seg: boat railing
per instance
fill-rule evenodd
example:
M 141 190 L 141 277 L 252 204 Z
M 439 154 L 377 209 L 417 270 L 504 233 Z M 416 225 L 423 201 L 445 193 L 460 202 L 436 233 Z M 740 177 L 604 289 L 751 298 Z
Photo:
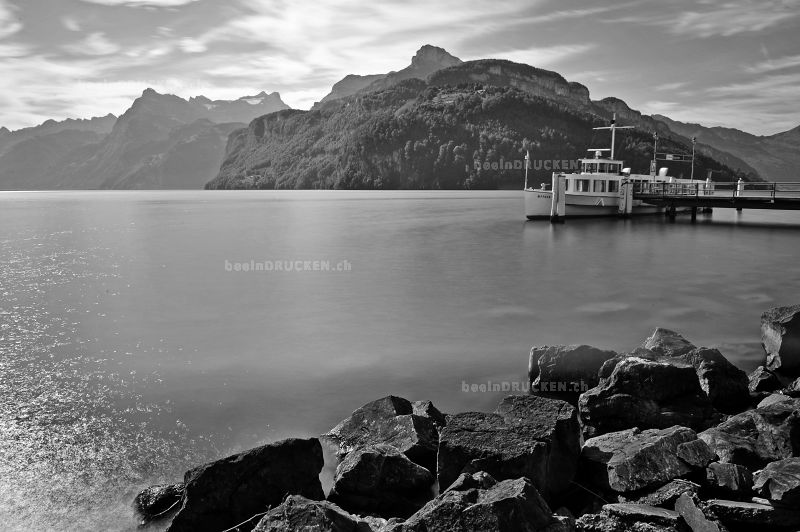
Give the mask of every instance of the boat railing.
M 662 198 L 681 196 L 685 197 L 689 196 L 702 197 L 706 196 L 735 198 L 740 197 L 745 197 L 771 199 L 789 197 L 800 197 L 800 183 L 772 182 L 697 182 L 693 183 L 663 182 L 650 183 L 646 182 L 634 184 L 634 194 L 639 197 Z

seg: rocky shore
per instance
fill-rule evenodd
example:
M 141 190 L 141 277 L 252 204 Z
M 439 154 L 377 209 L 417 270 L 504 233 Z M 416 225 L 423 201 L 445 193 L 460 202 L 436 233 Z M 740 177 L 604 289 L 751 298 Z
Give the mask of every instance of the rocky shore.
M 286 439 L 188 470 L 181 484 L 148 487 L 135 498 L 134 507 L 143 523 L 158 521 L 170 532 L 258 531 L 377 532 L 491 531 L 514 532 L 642 532 L 795 531 L 800 529 L 800 309 L 799 305 L 768 310 L 762 317 L 763 365 L 749 375 L 733 365 L 716 349 L 695 346 L 676 332 L 659 328 L 632 352 L 618 353 L 589 346 L 542 346 L 531 349 L 529 367 L 531 394 L 506 396 L 493 412 L 441 413 L 432 403 L 389 396 L 367 403 L 318 439 Z M 318 477 L 323 467 L 322 441 L 335 447 L 339 461 L 332 489 L 326 497 Z M 581 393 L 573 391 L 578 381 L 589 386 Z

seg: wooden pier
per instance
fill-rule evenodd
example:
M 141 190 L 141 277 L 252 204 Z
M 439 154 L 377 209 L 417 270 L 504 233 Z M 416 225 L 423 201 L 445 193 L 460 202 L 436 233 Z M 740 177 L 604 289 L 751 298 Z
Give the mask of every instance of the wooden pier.
M 677 208 L 691 208 L 693 218 L 698 209 L 733 208 L 740 210 L 748 209 L 800 210 L 800 183 L 754 182 L 716 182 L 707 181 L 690 183 L 629 183 L 630 199 L 665 208 L 668 216 L 674 216 Z M 620 214 L 626 214 L 623 209 L 626 202 L 623 199 L 620 203 Z

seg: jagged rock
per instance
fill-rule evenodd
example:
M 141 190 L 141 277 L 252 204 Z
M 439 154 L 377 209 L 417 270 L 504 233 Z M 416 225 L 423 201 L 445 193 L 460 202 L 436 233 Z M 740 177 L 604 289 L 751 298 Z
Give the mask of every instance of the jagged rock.
M 782 386 L 780 379 L 772 372 L 768 370 L 763 366 L 760 366 L 748 376 L 748 385 L 750 392 L 772 392 L 781 388 Z
M 789 396 L 782 393 L 772 393 L 763 399 L 758 403 L 757 408 L 762 408 L 778 403 L 787 401 L 791 402 L 793 398 Z
M 795 398 L 800 397 L 800 377 L 789 384 L 783 391 L 785 394 Z
M 619 502 L 628 502 L 668 508 L 673 508 L 674 504 L 678 497 L 685 493 L 693 497 L 698 493 L 700 486 L 693 482 L 682 479 L 675 479 L 653 490 L 643 490 L 619 496 Z
M 702 511 L 696 506 L 693 499 L 686 494 L 682 494 L 677 500 L 675 504 L 675 510 L 683 519 L 686 524 L 691 528 L 692 532 L 720 532 L 720 528 L 717 523 L 706 518 Z
M 444 491 L 466 491 L 470 489 L 488 489 L 495 485 L 497 482 L 492 476 L 485 472 L 481 471 L 471 474 L 463 473 Z
M 435 479 L 431 472 L 408 459 L 405 455 L 390 445 L 377 445 L 357 449 L 347 454 L 337 468 L 333 486 L 328 499 L 348 511 L 375 514 L 388 518 L 393 517 L 408 517 L 423 506 L 426 502 L 432 498 L 431 487 Z
M 457 414 L 449 417 L 448 424 L 441 432 L 438 458 L 438 477 L 440 486 L 450 486 L 461 473 L 485 471 L 498 480 L 527 476 L 545 497 L 562 491 L 568 486 L 574 475 L 580 450 L 578 421 L 575 408 L 564 401 L 528 395 L 507 396 L 493 414 L 472 412 Z
M 736 464 L 729 463 L 713 462 L 707 466 L 704 485 L 710 492 L 720 496 L 740 498 L 749 498 L 750 496 L 753 483 L 752 473 L 746 467 Z
M 146 521 L 152 520 L 178 508 L 177 504 L 180 500 L 184 491 L 184 483 L 178 483 L 176 484 L 151 486 L 141 491 L 136 497 L 134 501 L 134 507 L 137 513 Z
M 800 507 L 800 457 L 793 457 L 768 464 L 765 468 L 754 475 L 754 489 L 763 496 L 776 505 Z
M 605 513 L 585 514 L 578 518 L 576 522 L 576 530 L 580 532 L 683 532 L 683 530 L 670 525 L 661 525 L 649 523 L 633 522 L 626 522 L 616 517 Z
M 714 424 L 719 419 L 708 398 L 701 388 L 694 367 L 685 362 L 681 365 L 674 361 L 667 362 L 657 361 L 631 356 L 618 361 L 608 377 L 597 386 L 581 395 L 579 402 L 580 415 L 583 422 L 585 436 L 589 437 L 634 427 L 645 428 L 665 428 L 677 425 L 685 426 L 698 430 L 702 430 Z
M 706 442 L 719 457 L 719 462 L 735 463 L 756 471 L 768 463 L 800 454 L 800 399 L 793 399 L 746 411 L 731 417 L 716 427 L 711 428 L 699 434 L 699 438 Z
M 698 348 L 678 357 L 694 366 L 701 387 L 708 397 L 714 407 L 721 412 L 734 413 L 741 411 L 749 402 L 748 378 L 746 373 L 729 362 L 717 349 L 703 348 Z
M 329 501 L 315 501 L 296 495 L 290 495 L 283 503 L 269 511 L 257 524 L 252 532 L 293 532 L 300 531 L 329 532 L 372 532 L 377 529 L 372 527 L 368 521 L 348 513 Z
M 412 408 L 413 414 L 431 420 L 438 429 L 446 425 L 446 415 L 444 414 L 435 407 L 431 401 L 426 400 L 424 401 L 416 401 L 412 403 Z
M 560 523 L 532 483 L 526 478 L 500 481 L 488 490 L 447 491 L 429 503 L 405 522 L 402 526 L 402 532 L 431 532 L 436 531 L 459 532 L 485 531 L 500 532 L 522 532 L 559 530 Z
M 581 463 L 584 475 L 595 485 L 618 492 L 629 492 L 657 486 L 706 466 L 713 456 L 710 452 L 698 450 L 702 447 L 702 442 L 698 443 L 697 434 L 689 428 L 676 426 L 666 429 L 650 429 L 642 431 L 631 429 L 602 435 L 585 441 L 581 455 Z M 681 457 L 688 458 L 688 462 Z
M 677 527 L 680 522 L 680 515 L 675 511 L 667 509 L 640 504 L 630 503 L 611 503 L 603 506 L 603 512 L 615 517 L 624 522 L 643 523 L 651 523 L 664 526 Z
M 280 504 L 286 495 L 292 494 L 301 495 L 311 499 L 324 499 L 324 494 L 318 477 L 324 463 L 320 440 L 313 439 L 289 439 L 266 445 L 194 468 L 185 474 L 185 489 L 181 507 L 168 528 L 168 532 L 218 532 L 243 522 L 258 513 Z M 256 523 L 252 522 L 240 528 L 249 531 Z
M 657 354 L 669 357 L 680 356 L 688 353 L 697 347 L 677 332 L 660 327 L 655 329 L 651 336 L 644 341 L 641 347 Z
M 773 308 L 763 313 L 761 317 L 761 336 L 762 344 L 766 353 L 766 368 L 786 376 L 800 376 L 800 315 L 800 305 Z
M 339 458 L 358 448 L 378 444 L 388 444 L 402 452 L 416 463 L 431 470 L 435 467 L 438 441 L 438 432 L 433 418 L 414 414 L 414 406 L 408 400 L 394 396 L 388 396 L 368 403 L 354 411 L 352 415 L 341 422 L 322 437 L 337 444 Z
M 701 508 L 706 516 L 717 518 L 724 525 L 736 530 L 787 530 L 796 529 L 800 524 L 800 510 L 775 507 L 769 504 L 758 502 L 749 502 L 713 499 L 702 504 Z
M 569 346 L 547 346 L 533 347 L 530 352 L 529 365 L 529 379 L 532 393 L 543 396 L 566 400 L 575 404 L 580 394 L 596 386 L 599 382 L 598 372 L 604 362 L 611 358 L 618 356 L 615 351 L 603 350 L 587 345 L 571 345 Z

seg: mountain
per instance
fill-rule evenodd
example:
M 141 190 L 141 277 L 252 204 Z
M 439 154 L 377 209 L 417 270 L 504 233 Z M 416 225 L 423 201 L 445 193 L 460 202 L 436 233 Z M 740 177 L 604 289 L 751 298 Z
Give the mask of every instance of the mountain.
M 0 156 L 0 188 L 9 189 L 75 188 L 80 189 L 113 188 L 200 188 L 218 172 L 228 134 L 244 126 L 255 117 L 288 108 L 277 93 L 262 93 L 232 101 L 212 100 L 201 96 L 187 100 L 173 95 L 161 94 L 147 88 L 125 113 L 113 122 L 113 127 L 94 136 L 85 133 L 68 140 L 53 134 L 63 135 L 72 130 L 56 131 L 59 127 L 46 123 L 37 127 L 40 135 L 24 134 L 30 139 L 18 143 Z
M 4 127 L 0 128 L 0 157 L 17 144 L 36 137 L 41 137 L 65 131 L 92 132 L 100 135 L 109 134 L 117 118 L 112 114 L 101 117 L 96 117 L 89 119 L 67 119 L 62 121 L 48 120 L 37 126 L 11 131 Z
M 436 71 L 463 63 L 460 59 L 450 54 L 444 49 L 429 45 L 423 45 L 412 58 L 409 66 L 399 71 L 386 74 L 376 74 L 363 76 L 355 75 L 349 75 L 333 85 L 331 92 L 313 106 L 312 110 L 318 109 L 326 103 L 343 98 L 362 91 L 375 91 L 387 88 L 403 80 L 416 78 L 424 79 L 429 75 Z
M 603 105 L 591 101 L 586 87 L 568 82 L 556 73 L 500 60 L 486 60 L 463 63 L 431 74 L 425 80 L 411 78 L 377 91 L 361 91 L 310 111 L 282 111 L 253 120 L 247 128 L 231 133 L 219 175 L 205 187 L 211 189 L 248 188 L 331 188 L 436 189 L 520 187 L 523 179 L 522 160 L 528 146 L 534 161 L 575 159 L 595 145 L 609 145 L 608 131 L 592 131 L 592 127 L 608 124 Z M 617 156 L 638 172 L 647 172 L 652 155 L 651 131 L 633 130 L 617 137 Z M 696 171 L 703 175 L 712 169 L 717 180 L 733 180 L 744 175 L 701 153 L 697 156 Z M 666 135 L 659 146 L 682 154 L 692 149 L 687 144 Z M 529 182 L 550 181 L 550 169 L 534 169 L 529 172 Z M 675 169 L 675 174 L 688 173 L 688 169 Z
M 660 114 L 653 117 L 667 125 L 671 130 L 687 137 L 696 137 L 697 141 L 735 155 L 757 171 L 762 178 L 769 181 L 800 181 L 800 126 L 788 131 L 769 136 L 757 136 L 737 129 L 720 127 L 706 127 L 698 124 L 678 122 Z

